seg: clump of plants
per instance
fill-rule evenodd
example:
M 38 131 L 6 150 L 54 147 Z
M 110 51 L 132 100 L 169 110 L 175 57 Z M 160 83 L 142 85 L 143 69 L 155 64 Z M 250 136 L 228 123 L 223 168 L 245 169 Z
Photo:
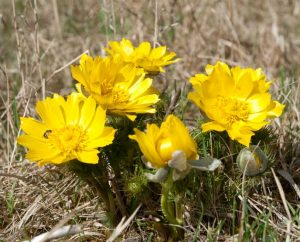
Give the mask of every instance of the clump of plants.
M 207 208 L 216 201 L 211 195 L 226 190 L 226 199 L 231 203 L 234 199 L 233 185 L 230 180 L 240 179 L 244 175 L 254 177 L 266 171 L 271 164 L 270 153 L 273 131 L 265 128 L 270 119 L 281 116 L 284 105 L 272 100 L 269 90 L 271 84 L 260 69 L 230 67 L 222 62 L 206 66 L 205 73 L 197 74 L 189 79 L 193 90 L 188 93 L 183 89 L 181 95 L 163 96 L 155 86 L 155 82 L 167 66 L 179 61 L 174 52 L 169 52 L 165 46 L 154 47 L 148 42 L 143 42 L 135 48 L 129 40 L 123 39 L 119 42 L 111 41 L 106 49 L 107 56 L 92 56 L 85 54 L 81 56 L 79 65 L 71 66 L 72 77 L 77 81 L 76 90 L 66 97 L 55 94 L 37 102 L 36 109 L 39 119 L 28 117 L 21 118 L 21 127 L 23 134 L 18 137 L 17 142 L 27 148 L 26 158 L 41 166 L 50 164 L 69 169 L 86 182 L 99 196 L 99 202 L 107 213 L 105 224 L 115 227 L 123 216 L 128 216 L 142 203 L 142 210 L 159 219 L 148 223 L 149 230 L 163 227 L 169 239 L 177 240 L 185 238 L 184 229 L 188 214 L 198 217 L 203 215 L 192 211 L 191 207 L 200 205 Z M 187 127 L 183 119 L 187 113 L 187 98 L 199 108 L 199 118 L 201 112 L 203 119 L 197 121 L 197 127 Z

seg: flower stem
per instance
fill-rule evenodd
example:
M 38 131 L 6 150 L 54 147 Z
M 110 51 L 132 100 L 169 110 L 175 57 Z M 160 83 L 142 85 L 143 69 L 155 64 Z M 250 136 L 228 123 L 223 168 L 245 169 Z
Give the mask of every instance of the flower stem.
M 181 240 L 184 238 L 184 232 L 183 228 L 179 227 L 182 225 L 182 214 L 181 197 L 176 197 L 175 200 L 175 208 L 174 205 L 174 201 L 171 201 L 169 198 L 172 193 L 173 183 L 172 173 L 171 171 L 167 179 L 162 185 L 161 206 L 162 211 L 165 217 L 169 222 L 171 224 L 178 225 L 180 226 L 173 226 L 171 227 L 172 235 L 172 240 L 176 241 Z
M 182 198 L 180 194 L 178 194 L 177 196 L 176 194 L 175 202 L 176 218 L 177 223 L 181 225 L 183 223 L 182 212 Z
M 178 223 L 174 214 L 174 207 L 172 203 L 169 199 L 169 195 L 171 194 L 171 190 L 173 183 L 172 177 L 170 173 L 166 181 L 162 185 L 161 205 L 161 208 L 163 213 L 166 218 L 171 224 L 175 224 L 177 225 Z

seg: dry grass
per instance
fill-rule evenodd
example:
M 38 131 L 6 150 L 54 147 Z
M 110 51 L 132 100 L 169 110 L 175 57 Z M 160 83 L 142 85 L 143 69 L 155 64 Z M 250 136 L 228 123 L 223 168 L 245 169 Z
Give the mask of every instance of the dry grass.
M 296 183 L 300 184 L 300 80 L 299 75 L 300 57 L 300 4 L 299 0 L 237 1 L 197 0 L 129 1 L 66 0 L 62 1 L 30 0 L 8 0 L 0 2 L 0 86 L 1 92 L 0 115 L 0 238 L 6 241 L 15 241 L 48 231 L 71 213 L 65 223 L 80 223 L 89 238 L 100 241 L 106 239 L 110 231 L 101 224 L 102 211 L 97 205 L 97 197 L 73 176 L 53 167 L 42 168 L 23 160 L 23 150 L 16 146 L 15 139 L 19 132 L 17 115 L 34 115 L 34 107 L 36 100 L 55 92 L 66 94 L 72 89 L 72 80 L 68 64 L 77 61 L 77 57 L 85 51 L 95 54 L 101 53 L 101 49 L 109 40 L 127 37 L 137 43 L 144 40 L 167 45 L 181 57 L 182 61 L 174 66 L 166 78 L 170 82 L 186 82 L 189 76 L 201 71 L 207 63 L 213 63 L 217 60 L 223 60 L 230 64 L 238 64 L 243 66 L 262 67 L 270 79 L 274 79 L 273 95 L 287 105 L 285 113 L 282 118 L 274 123 L 279 136 L 279 154 L 275 171 L 282 169 L 289 173 Z M 300 235 L 298 224 L 291 220 L 293 216 L 289 212 L 286 201 L 299 207 L 299 198 L 289 183 L 279 175 L 270 173 L 268 180 L 262 182 L 262 192 L 249 196 L 249 203 L 254 215 L 263 213 L 271 204 L 272 208 L 269 218 L 269 225 L 276 230 L 280 238 L 288 238 L 295 242 Z M 197 229 L 197 218 L 187 218 L 187 233 L 190 239 L 200 230 L 200 234 L 208 236 L 217 225 L 200 223 Z M 128 228 L 124 236 L 138 241 L 147 239 L 148 233 Z M 264 184 L 275 184 L 274 180 L 277 175 L 280 180 L 277 186 L 269 186 Z M 229 240 L 228 236 L 220 232 L 218 239 Z M 74 240 L 81 240 L 76 236 L 72 236 Z

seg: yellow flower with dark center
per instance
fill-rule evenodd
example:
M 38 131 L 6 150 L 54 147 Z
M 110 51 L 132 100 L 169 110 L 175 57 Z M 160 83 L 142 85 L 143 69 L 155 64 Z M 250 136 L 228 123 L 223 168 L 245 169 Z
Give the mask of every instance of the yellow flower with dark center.
M 206 115 L 211 121 L 203 124 L 202 129 L 204 132 L 213 130 L 220 131 L 227 131 L 231 139 L 236 140 L 245 146 L 249 146 L 251 138 L 254 134 L 254 132 L 260 129 L 268 123 L 266 119 L 280 116 L 283 110 L 284 106 L 278 102 L 272 100 L 269 92 L 268 92 L 271 82 L 267 82 L 266 76 L 262 74 L 261 69 L 255 69 L 247 68 L 243 69 L 238 66 L 230 69 L 225 63 L 217 62 L 215 66 L 209 65 L 206 66 L 206 74 L 197 74 L 189 80 L 195 91 L 188 94 L 188 98 L 194 102 Z
M 81 58 L 79 66 L 71 66 L 71 70 L 73 78 L 78 81 L 91 96 L 108 112 L 117 114 L 124 115 L 133 120 L 138 113 L 155 113 L 156 110 L 151 106 L 158 102 L 159 98 L 156 91 L 152 86 L 152 79 L 148 78 L 145 78 L 144 70 L 136 68 L 132 65 L 124 65 L 124 63 L 108 57 L 103 58 L 99 57 L 93 58 L 85 54 Z
M 174 165 L 174 159 L 174 158 L 178 159 L 178 153 L 179 155 L 181 164 L 175 164 L 175 165 L 183 170 L 187 169 L 187 160 L 194 160 L 198 158 L 197 151 L 197 145 L 190 135 L 187 128 L 185 126 L 177 117 L 173 115 L 169 115 L 166 120 L 162 124 L 160 128 L 155 124 L 147 124 L 147 128 L 145 132 L 143 132 L 137 129 L 134 129 L 135 134 L 128 136 L 132 139 L 137 141 L 146 161 L 150 163 L 151 166 L 157 168 Z
M 126 63 L 131 63 L 138 67 L 143 68 L 147 72 L 151 73 L 164 72 L 163 67 L 174 63 L 180 60 L 173 58 L 177 55 L 173 52 L 168 52 L 166 46 L 162 46 L 154 48 L 151 48 L 151 44 L 148 42 L 142 42 L 138 47 L 134 47 L 131 41 L 123 38 L 120 42 L 114 41 L 110 41 L 108 44 L 110 48 L 106 48 L 106 51 L 110 56 L 119 58 Z
M 96 107 L 96 102 L 92 97 L 86 98 L 82 95 L 78 93 L 73 93 L 66 98 L 66 101 L 63 97 L 56 94 L 51 98 L 47 98 L 42 101 L 38 101 L 36 105 L 36 110 L 41 119 L 41 121 L 28 117 L 21 118 L 21 128 L 25 133 L 17 138 L 18 143 L 28 148 L 28 152 L 26 156 L 29 160 L 38 162 L 38 166 L 50 163 L 59 164 L 75 159 L 85 163 L 95 164 L 98 163 L 98 152 L 97 148 L 106 146 L 112 143 L 114 139 L 115 129 L 105 126 L 106 116 L 106 112 L 100 106 Z

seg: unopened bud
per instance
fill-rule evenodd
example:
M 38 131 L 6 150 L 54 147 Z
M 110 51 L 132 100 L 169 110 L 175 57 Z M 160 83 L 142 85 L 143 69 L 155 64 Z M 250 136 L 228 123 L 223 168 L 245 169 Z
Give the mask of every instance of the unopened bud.
M 266 169 L 268 165 L 268 159 L 264 152 L 257 146 L 253 145 L 248 148 L 245 148 L 241 150 L 237 158 L 237 163 L 240 170 L 248 176 L 254 176 L 264 172 Z

